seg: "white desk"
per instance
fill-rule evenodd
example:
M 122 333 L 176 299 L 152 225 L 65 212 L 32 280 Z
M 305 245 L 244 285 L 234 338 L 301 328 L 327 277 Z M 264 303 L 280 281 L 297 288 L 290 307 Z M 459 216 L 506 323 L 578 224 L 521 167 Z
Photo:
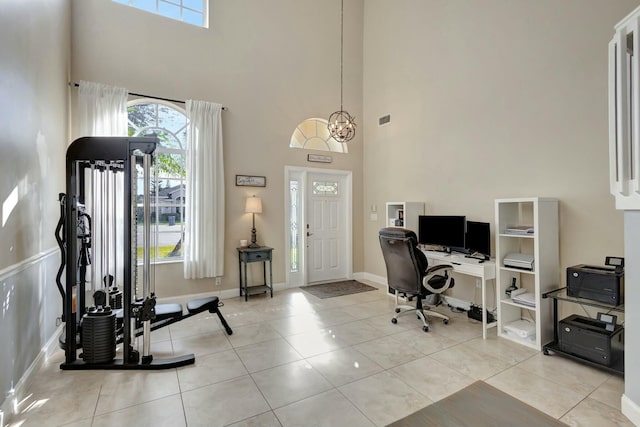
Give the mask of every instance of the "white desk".
M 477 259 L 467 258 L 463 255 L 455 254 L 451 255 L 441 252 L 422 250 L 428 260 L 430 266 L 442 264 L 449 264 L 453 266 L 453 271 L 457 273 L 475 277 L 477 281 L 481 281 L 482 307 L 482 321 L 483 339 L 486 339 L 487 329 L 497 326 L 497 322 L 488 323 L 486 313 L 487 304 L 486 291 L 487 281 L 491 280 L 495 281 L 496 275 L 495 261 L 493 259 L 485 261 L 481 263 Z

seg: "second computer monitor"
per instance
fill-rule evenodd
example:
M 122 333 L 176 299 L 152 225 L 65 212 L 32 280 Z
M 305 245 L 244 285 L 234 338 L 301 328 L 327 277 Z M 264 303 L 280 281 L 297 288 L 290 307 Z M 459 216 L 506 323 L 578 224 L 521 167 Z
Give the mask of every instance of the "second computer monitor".
M 427 245 L 438 246 L 449 252 L 452 251 L 463 251 L 465 247 L 466 216 L 447 216 L 423 215 L 419 217 L 419 243 Z
M 490 223 L 471 221 L 467 221 L 466 249 L 472 254 L 477 253 L 490 257 L 491 253 L 490 246 Z

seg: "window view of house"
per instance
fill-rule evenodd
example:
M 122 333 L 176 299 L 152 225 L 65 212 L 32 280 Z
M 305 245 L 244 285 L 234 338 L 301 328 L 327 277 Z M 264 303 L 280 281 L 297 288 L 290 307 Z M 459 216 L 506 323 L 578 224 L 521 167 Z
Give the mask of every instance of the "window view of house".
M 187 120 L 183 110 L 167 103 L 145 100 L 135 100 L 128 105 L 129 136 L 158 136 L 161 146 L 156 150 L 155 173 L 150 179 L 151 185 L 151 210 L 150 217 L 152 228 L 151 257 L 157 261 L 182 259 L 182 247 L 184 230 L 186 160 L 185 155 Z M 143 176 L 139 174 L 137 183 L 138 205 L 137 211 L 139 236 L 143 227 L 142 197 Z M 137 242 L 139 257 L 143 243 L 139 237 Z

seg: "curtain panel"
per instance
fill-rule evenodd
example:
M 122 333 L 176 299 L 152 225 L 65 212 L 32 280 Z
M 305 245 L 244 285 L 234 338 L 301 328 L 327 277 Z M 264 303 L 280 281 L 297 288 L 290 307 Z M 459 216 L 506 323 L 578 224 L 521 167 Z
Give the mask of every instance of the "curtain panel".
M 184 273 L 185 279 L 195 279 L 222 276 L 224 272 L 224 214 L 225 210 L 222 124 L 221 120 L 222 104 L 187 99 L 186 107 L 189 123 L 187 133 L 187 179 L 186 183 Z
M 126 89 L 93 82 L 80 81 L 78 98 L 79 132 L 80 136 L 127 136 L 128 123 L 127 108 L 128 92 Z
M 80 137 L 89 136 L 127 136 L 128 122 L 127 107 L 128 93 L 126 89 L 93 82 L 81 81 L 79 85 L 78 99 L 79 133 Z M 118 238 L 122 238 L 124 229 L 123 204 L 122 198 L 117 196 L 124 194 L 124 187 L 123 176 L 115 180 L 114 186 L 111 190 L 116 204 L 116 227 L 114 231 Z M 104 201 L 104 197 L 97 197 L 93 200 L 95 194 L 102 194 L 102 187 L 98 184 L 103 182 L 101 173 L 96 171 L 88 177 L 88 183 L 94 187 L 87 196 L 88 205 L 94 207 L 95 211 L 101 211 Z M 125 273 L 122 270 L 124 263 L 123 254 L 112 247 L 113 252 L 108 255 L 109 263 L 106 269 L 114 275 L 115 285 L 120 285 Z M 92 246 L 92 256 L 94 260 L 101 260 L 106 255 L 103 251 L 103 246 L 95 237 Z M 96 281 L 98 287 L 101 282 L 101 278 L 92 273 L 92 280 Z M 91 269 L 100 270 L 95 263 Z

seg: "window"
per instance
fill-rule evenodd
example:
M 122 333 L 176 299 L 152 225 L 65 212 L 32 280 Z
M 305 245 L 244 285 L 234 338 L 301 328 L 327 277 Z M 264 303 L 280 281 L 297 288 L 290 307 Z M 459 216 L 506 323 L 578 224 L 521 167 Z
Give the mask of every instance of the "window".
M 206 28 L 208 27 L 207 18 L 207 12 L 208 0 L 112 0 L 114 2 L 130 6 L 173 19 Z
M 332 181 L 334 182 L 326 182 L 312 181 L 312 192 L 314 195 L 337 196 L 338 194 L 338 182 Z
M 187 119 L 183 110 L 168 103 L 140 99 L 128 103 L 128 112 L 129 136 L 158 136 L 161 145 L 156 149 L 155 164 L 155 175 L 151 177 L 151 203 L 152 241 L 151 258 L 155 260 L 169 260 L 182 259 L 183 254 L 182 247 L 184 232 L 186 158 L 186 143 Z M 139 176 L 137 185 L 138 189 L 138 235 L 142 236 L 142 198 L 143 178 Z M 141 258 L 141 241 L 139 236 L 138 241 L 138 258 Z
M 340 143 L 330 136 L 328 129 L 328 120 L 317 118 L 311 118 L 302 122 L 296 127 L 290 140 L 290 147 L 342 153 L 348 153 L 347 144 Z
M 299 253 L 300 237 L 298 220 L 299 214 L 299 181 L 295 180 L 289 181 L 290 201 L 290 272 L 299 272 Z

